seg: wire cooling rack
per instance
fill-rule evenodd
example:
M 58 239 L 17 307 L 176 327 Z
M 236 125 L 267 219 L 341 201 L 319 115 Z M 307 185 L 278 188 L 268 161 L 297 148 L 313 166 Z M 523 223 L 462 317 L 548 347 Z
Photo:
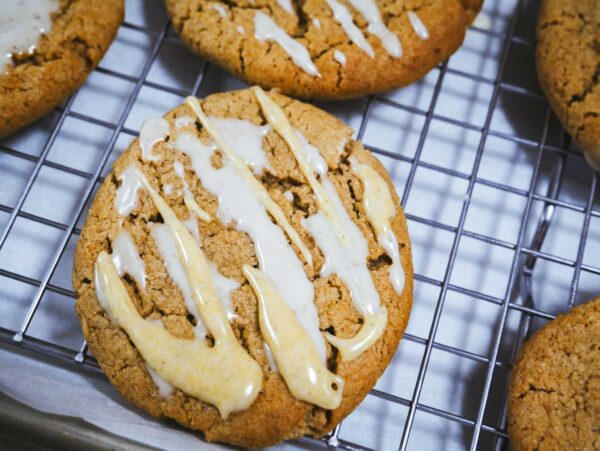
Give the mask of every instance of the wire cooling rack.
M 303 439 L 300 445 L 347 449 L 507 449 L 506 396 L 511 365 L 523 340 L 547 321 L 597 294 L 600 274 L 600 235 L 594 227 L 600 217 L 596 196 L 598 179 L 557 123 L 536 83 L 533 61 L 536 1 L 489 0 L 457 53 L 417 83 L 402 90 L 346 102 L 316 103 L 349 123 L 390 172 L 408 218 L 415 263 L 415 297 L 412 318 L 398 352 L 387 371 L 357 411 L 322 440 Z M 128 0 L 126 20 L 106 57 L 79 92 L 34 126 L 0 143 L 0 346 L 60 360 L 75 374 L 99 367 L 87 353 L 74 310 L 70 276 L 73 250 L 92 198 L 113 160 L 136 134 L 144 117 L 164 113 L 190 94 L 201 96 L 243 85 L 186 50 L 171 29 L 161 1 Z

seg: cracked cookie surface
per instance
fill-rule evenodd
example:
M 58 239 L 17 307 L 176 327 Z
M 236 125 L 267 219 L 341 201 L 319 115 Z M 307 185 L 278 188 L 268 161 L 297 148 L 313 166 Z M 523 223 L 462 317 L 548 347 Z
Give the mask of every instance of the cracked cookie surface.
M 131 235 L 147 270 L 146 286 L 142 291 L 127 274 L 123 279 L 140 315 L 149 320 L 160 320 L 169 333 L 177 337 L 194 338 L 194 329 L 180 290 L 170 277 L 152 235 L 152 225 L 161 218 L 147 193 L 140 193 L 137 209 L 121 219 L 115 207 L 118 178 L 132 163 L 136 163 L 181 221 L 189 219 L 190 214 L 182 198 L 183 182 L 174 169 L 176 160 L 184 167 L 186 181 L 198 205 L 215 219 L 218 199 L 205 189 L 194 174 L 191 159 L 171 146 L 174 136 L 155 144 L 152 151 L 159 159 L 152 161 L 143 160 L 139 140 L 135 140 L 114 164 L 112 173 L 107 176 L 92 205 L 75 252 L 73 283 L 77 296 L 76 307 L 89 347 L 110 380 L 124 397 L 154 416 L 171 418 L 188 427 L 202 431 L 207 439 L 249 447 L 260 447 L 307 434 L 319 436 L 329 431 L 356 407 L 379 378 L 395 352 L 408 320 L 412 302 L 413 276 L 410 245 L 406 224 L 396 193 L 382 165 L 358 142 L 351 139 L 352 131 L 336 118 L 314 107 L 271 92 L 269 96 L 282 107 L 290 121 L 321 154 L 328 166 L 328 174 L 347 212 L 368 241 L 368 268 L 383 306 L 388 310 L 388 322 L 381 338 L 354 361 L 343 361 L 333 346 L 327 345 L 327 367 L 345 380 L 342 402 L 335 410 L 326 410 L 293 398 L 279 372 L 272 369 L 264 348 L 258 318 L 256 297 L 241 271 L 243 264 L 257 266 L 255 248 L 249 235 L 219 221 L 197 222 L 204 252 L 222 275 L 240 284 L 231 296 L 235 317 L 230 324 L 240 343 L 260 366 L 263 374 L 263 389 L 249 409 L 232 414 L 224 421 L 216 408 L 176 389 L 169 398 L 162 397 L 140 354 L 123 330 L 116 326 L 99 304 L 94 285 L 94 263 L 100 251 L 110 251 L 120 230 L 124 229 Z M 325 258 L 302 224 L 304 219 L 318 210 L 317 203 L 291 152 L 280 135 L 272 130 L 265 135 L 262 145 L 269 162 L 259 179 L 311 252 L 314 266 L 303 266 L 307 277 L 314 287 L 314 302 L 318 311 L 319 329 L 343 337 L 353 337 L 361 327 L 362 319 L 353 306 L 349 290 L 337 275 L 319 276 Z M 390 222 L 398 241 L 406 282 L 401 294 L 396 294 L 389 277 L 390 260 L 379 245 L 362 203 L 364 194 L 363 186 L 351 169 L 350 155 L 369 165 L 387 182 L 397 212 Z M 258 126 L 266 122 L 252 90 L 210 95 L 200 103 L 208 116 L 243 119 Z M 206 131 L 190 118 L 193 114 L 188 106 L 179 106 L 165 116 L 175 135 L 177 128 L 207 140 Z M 219 154 L 211 161 L 216 168 L 222 164 Z
M 15 56 L 6 73 L 0 75 L 0 139 L 31 123 L 48 112 L 79 87 L 98 63 L 113 40 L 123 19 L 124 9 L 124 0 L 61 0 L 59 10 L 52 15 L 52 27 L 49 33 L 41 36 L 33 53 Z
M 596 170 L 600 169 L 600 0 L 545 0 L 541 3 L 538 21 L 536 57 L 538 76 L 542 88 L 556 114 L 567 131 L 584 152 L 588 160 Z
M 568 314 L 559 316 L 539 331 L 526 342 L 513 368 L 508 404 L 509 410 L 508 429 L 512 446 L 515 450 L 600 449 L 600 297 L 574 309 Z
M 257 84 L 267 88 L 279 88 L 286 94 L 301 98 L 342 99 L 398 88 L 414 82 L 458 49 L 464 38 L 466 28 L 478 12 L 482 2 L 477 0 L 376 0 L 384 24 L 398 39 L 403 52 L 399 58 L 390 54 L 376 35 L 371 33 L 372 28 L 365 18 L 351 6 L 349 0 L 336 0 L 335 4 L 347 10 L 359 39 L 365 37 L 361 48 L 335 17 L 330 1 L 322 0 L 290 1 L 292 12 L 281 6 L 287 3 L 281 0 L 238 0 L 218 1 L 196 0 L 166 0 L 167 8 L 172 18 L 174 27 L 187 45 L 206 59 L 214 62 L 250 84 Z M 295 63 L 281 45 L 268 39 L 259 42 L 256 35 L 255 18 L 257 11 L 266 14 L 298 45 L 305 47 L 319 75 L 308 73 Z M 412 25 L 413 14 L 424 24 L 428 38 L 419 37 L 419 27 Z M 368 46 L 373 50 L 373 56 L 368 55 Z

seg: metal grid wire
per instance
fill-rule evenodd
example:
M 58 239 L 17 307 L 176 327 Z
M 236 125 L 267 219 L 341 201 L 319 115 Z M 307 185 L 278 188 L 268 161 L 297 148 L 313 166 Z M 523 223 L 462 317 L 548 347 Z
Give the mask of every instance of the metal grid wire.
M 501 41 L 496 77 L 488 77 L 453 68 L 447 61 L 437 68 L 431 99 L 426 109 L 406 104 L 382 95 L 371 96 L 366 99 L 358 128 L 358 138 L 363 139 L 375 107 L 383 105 L 388 111 L 408 113 L 422 119 L 414 155 L 409 156 L 372 145 L 367 145 L 375 154 L 409 165 L 401 200 L 405 210 L 419 170 L 425 169 L 433 173 L 465 181 L 466 191 L 455 225 L 407 212 L 408 221 L 448 233 L 448 256 L 443 275 L 440 279 L 416 272 L 415 282 L 436 287 L 438 293 L 429 329 L 423 337 L 408 332 L 403 339 L 423 346 L 423 354 L 418 366 L 412 396 L 402 396 L 376 388 L 370 396 L 407 408 L 404 423 L 396 425 L 402 431 L 398 448 L 407 450 L 416 415 L 426 413 L 460 425 L 470 432 L 464 447 L 503 449 L 507 447 L 506 416 L 507 376 L 518 349 L 530 331 L 532 321 L 549 321 L 555 316 L 536 306 L 532 292 L 532 277 L 538 261 L 546 261 L 573 269 L 568 299 L 562 310 L 568 310 L 575 304 L 581 274 L 600 275 L 600 267 L 583 262 L 591 219 L 600 217 L 600 210 L 594 208 L 598 177 L 593 175 L 583 203 L 561 199 L 560 192 L 568 159 L 582 160 L 581 152 L 571 148 L 563 131 L 558 145 L 550 142 L 549 136 L 555 128 L 549 107 L 539 92 L 505 80 L 505 74 L 511 51 L 516 45 L 532 50 L 533 42 L 514 33 L 522 13 L 533 6 L 530 2 L 519 0 L 504 32 L 475 27 L 469 32 Z M 42 278 L 34 278 L 0 267 L 0 276 L 34 287 L 34 291 L 25 313 L 15 328 L 0 327 L 0 341 L 8 345 L 71 363 L 74 370 L 100 369 L 92 356 L 87 356 L 84 342 L 76 352 L 57 343 L 33 337 L 27 333 L 46 292 L 52 292 L 74 299 L 72 291 L 51 281 L 67 248 L 79 235 L 82 221 L 119 137 L 125 135 L 130 139 L 138 133 L 125 125 L 142 89 L 146 87 L 183 97 L 202 92 L 209 64 L 203 63 L 190 89 L 186 90 L 151 81 L 148 75 L 163 46 L 176 39 L 168 24 L 159 30 L 126 22 L 123 27 L 149 36 L 152 41 L 141 72 L 136 76 L 101 67 L 95 71 L 107 77 L 109 87 L 112 80 L 122 80 L 134 85 L 116 123 L 73 110 L 76 93 L 56 110 L 50 132 L 39 155 L 34 155 L 0 143 L 0 153 L 30 162 L 34 165 L 14 205 L 0 204 L 0 210 L 8 215 L 0 236 L 0 252 L 19 218 L 47 226 L 61 233 Z M 432 406 L 422 401 L 427 371 L 439 351 L 482 364 L 482 387 L 473 416 L 458 414 L 451 410 Z M 498 320 L 493 326 L 491 346 L 488 355 L 483 355 L 436 340 L 449 292 L 497 306 L 499 310 Z M 508 280 L 503 295 L 495 296 L 452 283 L 452 275 L 464 239 L 476 240 L 484 245 L 513 251 Z M 475 188 L 480 185 L 522 198 L 524 205 L 514 242 L 469 230 L 465 227 Z M 47 159 L 63 125 L 69 117 L 93 124 L 109 131 L 110 137 L 93 171 L 87 171 Z M 24 206 L 43 168 L 49 168 L 81 178 L 85 183 L 81 197 L 68 221 L 61 222 L 27 210 Z M 478 174 L 487 141 L 492 137 L 512 141 L 536 155 L 528 187 L 519 188 L 483 177 Z M 432 121 L 442 122 L 479 135 L 470 171 L 461 171 L 421 158 Z M 456 76 L 489 86 L 492 95 L 480 125 L 439 114 L 435 106 L 445 89 L 444 80 L 449 76 Z M 502 93 L 514 94 L 543 103 L 545 111 L 540 135 L 533 139 L 491 129 L 493 114 Z M 543 250 L 543 244 L 558 207 L 584 215 L 579 229 L 575 257 L 567 257 Z M 302 439 L 305 444 L 345 449 L 368 449 L 358 440 L 347 440 L 340 436 L 341 425 L 322 440 Z M 509 360 L 499 357 L 509 312 L 519 312 L 518 332 L 511 338 Z M 497 391 L 500 386 L 498 421 L 485 421 L 491 390 Z M 536 188 L 546 174 L 548 183 L 545 193 Z M 506 374 L 499 385 L 493 383 L 499 369 Z M 8 169 L 0 166 L 0 180 L 8 176 Z M 534 224 L 528 235 L 528 224 Z

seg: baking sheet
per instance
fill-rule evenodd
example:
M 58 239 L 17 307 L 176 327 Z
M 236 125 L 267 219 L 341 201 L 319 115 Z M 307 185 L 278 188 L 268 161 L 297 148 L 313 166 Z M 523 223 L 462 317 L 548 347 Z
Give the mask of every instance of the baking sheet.
M 488 111 L 501 58 L 503 41 L 516 0 L 487 0 L 475 24 L 493 34 L 470 29 L 463 46 L 449 61 L 420 157 L 406 204 L 416 272 L 414 307 L 405 339 L 376 389 L 411 400 L 440 292 L 439 282 L 443 281 L 469 181 L 457 173 L 471 175 L 485 117 Z M 476 182 L 466 217 L 464 230 L 516 244 L 539 151 L 525 144 L 541 140 L 548 106 L 544 99 L 501 89 L 476 175 Z M 208 446 L 196 435 L 151 418 L 124 402 L 105 379 L 42 362 L 0 347 L 0 390 L 41 410 L 78 417 L 111 431 L 151 445 L 172 449 Z M 481 402 L 487 364 L 433 348 L 419 403 L 474 420 Z M 365 144 L 402 157 L 403 161 L 380 155 L 401 197 L 426 117 L 376 100 L 371 103 L 363 138 Z M 502 306 L 449 289 L 435 337 L 435 342 L 486 357 L 491 354 Z M 462 235 L 449 284 L 496 298 L 505 299 L 515 250 Z M 565 175 L 559 198 L 581 209 L 558 207 L 542 251 L 572 261 L 576 259 L 593 174 L 577 152 L 567 155 Z M 0 253 L 0 269 L 38 280 L 42 278 L 63 234 L 61 230 L 18 217 Z M 338 437 L 364 446 L 379 449 L 397 449 L 409 407 L 370 395 L 342 425 Z M 64 224 L 69 222 L 89 180 L 45 165 L 24 202 L 23 211 Z M 49 153 L 48 161 L 93 173 L 113 131 L 75 117 L 67 117 Z M 79 350 L 83 339 L 70 297 L 46 290 L 27 335 L 74 350 Z M 109 122 L 116 122 L 135 83 L 94 71 L 74 99 L 71 111 Z M 502 80 L 514 86 L 540 94 L 535 78 L 532 45 L 536 2 L 523 1 Z M 165 41 L 147 77 L 150 82 L 189 91 L 206 64 L 173 37 Z M 408 444 L 408 449 L 464 449 L 470 446 L 472 428 L 417 409 Z M 574 269 L 557 261 L 539 260 L 532 279 L 536 308 L 553 315 L 566 310 Z M 157 35 L 123 27 L 100 67 L 138 78 Z M 0 327 L 17 330 L 36 291 L 35 287 L 0 275 Z M 35 163 L 0 150 L 0 204 L 14 207 Z M 144 117 L 163 114 L 182 101 L 181 97 L 144 85 L 124 125 L 127 129 L 138 130 Z M 429 111 L 440 68 L 409 87 L 385 94 L 381 97 L 424 112 Z M 161 0 L 127 0 L 126 22 L 160 32 L 168 21 Z M 40 155 L 57 111 L 0 144 L 32 156 Z M 483 424 L 500 428 L 500 411 L 508 370 L 498 365 L 495 370 Z M 317 103 L 359 130 L 367 99 Z M 238 88 L 245 85 L 210 64 L 198 95 Z M 497 360 L 509 364 L 521 312 L 510 308 Z M 592 215 L 583 264 L 600 268 L 600 218 Z M 70 277 L 76 236 L 72 238 L 50 283 L 71 291 Z M 555 152 L 544 152 L 533 190 L 543 195 L 558 157 Z M 592 271 L 582 271 L 575 303 L 583 302 L 598 293 L 599 276 Z M 528 244 L 543 207 L 543 201 L 534 199 L 524 242 Z M 560 147 L 563 133 L 555 118 L 551 118 L 547 143 Z M 122 132 L 103 173 L 133 137 Z M 478 446 L 489 450 L 494 436 L 484 431 Z M 429 168 L 428 164 L 457 171 L 452 175 Z M 5 225 L 10 213 L 0 210 L 0 228 Z M 467 122 L 472 128 L 452 124 L 443 118 Z M 482 77 L 476 80 L 463 76 L 461 72 Z M 533 325 L 536 329 L 545 322 L 536 318 Z M 436 220 L 436 227 L 419 219 Z M 295 442 L 278 448 L 301 446 Z

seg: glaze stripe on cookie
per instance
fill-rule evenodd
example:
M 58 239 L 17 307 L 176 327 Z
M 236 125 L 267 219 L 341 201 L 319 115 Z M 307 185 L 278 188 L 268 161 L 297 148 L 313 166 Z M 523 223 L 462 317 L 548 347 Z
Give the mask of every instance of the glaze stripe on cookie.
M 424 40 L 429 39 L 429 31 L 425 25 L 414 11 L 408 11 L 407 16 L 414 30 L 418 37 Z
M 359 163 L 354 157 L 350 157 L 353 173 L 359 177 L 362 183 L 364 190 L 363 204 L 369 220 L 377 235 L 378 242 L 392 260 L 392 264 L 389 268 L 391 282 L 396 293 L 400 294 L 403 290 L 405 277 L 401 262 L 398 241 L 391 227 L 390 221 L 396 214 L 396 209 L 386 182 L 371 166 Z
M 223 166 L 217 170 L 211 163 L 211 158 L 217 150 L 216 145 L 207 145 L 203 143 L 192 134 L 187 132 L 181 132 L 174 141 L 174 148 L 188 156 L 191 160 L 193 168 L 204 189 L 218 198 L 217 217 L 225 224 L 230 224 L 238 230 L 247 233 L 253 242 L 260 269 L 266 273 L 278 290 L 286 303 L 295 313 L 298 319 L 311 339 L 321 359 L 325 362 L 325 343 L 319 328 L 319 320 L 317 310 L 314 304 L 314 287 L 305 274 L 302 263 L 290 245 L 281 227 L 273 222 L 258 192 L 253 189 L 241 178 L 240 173 L 229 158 L 224 158 Z
M 59 0 L 11 0 L 2 3 L 2 12 L 0 16 L 0 76 L 4 73 L 12 62 L 13 55 L 22 54 L 32 54 L 41 35 L 50 31 L 52 24 L 51 14 L 59 9 Z
M 143 292 L 146 288 L 146 283 L 147 277 L 143 261 L 140 256 L 132 239 L 130 234 L 125 230 L 121 230 L 112 244 L 112 258 L 119 277 L 123 277 L 124 273 L 132 276 Z
M 163 117 L 150 117 L 143 122 L 140 132 L 139 140 L 142 159 L 146 161 L 159 161 L 160 157 L 152 153 L 154 145 L 160 141 L 163 141 L 169 133 L 170 129 L 169 123 Z
M 352 352 L 343 352 L 343 358 L 351 360 L 356 358 L 376 341 L 383 334 L 387 320 L 373 320 L 372 317 L 380 313 L 380 299 L 367 266 L 369 251 L 366 239 L 348 215 L 335 188 L 326 174 L 320 174 L 321 180 L 317 180 L 307 158 L 305 150 L 289 122 L 285 113 L 262 89 L 255 87 L 254 92 L 269 123 L 282 137 L 288 145 L 314 193 L 321 211 L 303 220 L 303 225 L 311 234 L 325 255 L 325 262 L 321 270 L 321 276 L 337 274 L 350 291 L 354 307 L 363 316 L 365 332 L 359 332 L 359 337 L 354 340 L 336 337 L 337 347 L 343 347 L 342 343 L 347 342 Z M 374 210 L 384 210 L 387 214 L 388 208 L 381 208 L 378 200 L 369 195 Z M 387 185 L 376 184 L 378 189 L 383 190 L 383 194 L 391 199 Z M 379 226 L 380 219 L 379 214 L 376 219 Z
M 301 44 L 290 36 L 274 22 L 272 18 L 260 11 L 256 11 L 254 16 L 255 36 L 258 41 L 277 42 L 285 52 L 292 58 L 293 62 L 301 68 L 307 73 L 312 76 L 320 76 L 318 69 L 311 59 L 307 49 Z
M 203 111 L 197 99 L 193 97 L 187 97 L 186 102 L 196 115 L 204 127 L 217 144 L 219 148 L 226 156 L 240 176 L 251 190 L 255 192 L 262 205 L 273 216 L 275 220 L 283 229 L 290 239 L 298 248 L 307 263 L 312 266 L 312 255 L 305 245 L 296 231 L 289 222 L 280 207 L 273 201 L 264 187 L 254 176 L 248 168 L 247 163 L 222 136 Z
M 354 23 L 353 18 L 349 10 L 342 4 L 335 0 L 326 0 L 333 13 L 334 19 L 340 24 L 351 41 L 370 56 L 374 59 L 375 55 L 373 49 L 364 36 L 362 32 Z
M 318 69 L 312 60 L 306 47 L 290 36 L 275 23 L 273 19 L 261 11 L 256 11 L 254 18 L 255 36 L 258 41 L 277 42 L 291 58 L 293 62 L 311 76 L 320 76 Z M 388 54 L 395 58 L 401 58 L 403 53 L 402 47 L 399 37 L 386 26 L 377 5 L 374 0 L 349 0 L 350 5 L 368 22 L 367 31 L 377 37 Z M 337 0 L 326 0 L 335 20 L 340 24 L 351 42 L 373 58 L 375 57 L 375 52 L 363 33 L 356 25 L 349 9 Z M 419 38 L 426 41 L 429 37 L 429 32 L 426 26 L 414 11 L 407 11 L 408 20 Z M 293 9 L 289 0 L 278 0 L 280 6 L 293 15 Z M 347 64 L 345 55 L 338 50 L 334 54 L 334 59 L 343 65 Z M 321 23 L 318 18 L 313 18 L 312 22 L 315 27 L 321 30 Z
M 279 369 L 290 391 L 295 398 L 306 401 L 326 409 L 334 409 L 340 405 L 344 382 L 342 378 L 330 372 L 320 358 L 293 312 L 281 298 L 278 292 L 264 272 L 245 264 L 242 270 L 256 294 L 259 304 L 259 320 L 261 332 L 277 363 Z
M 387 52 L 392 56 L 399 59 L 402 55 L 402 48 L 398 36 L 386 27 L 382 19 L 381 14 L 374 0 L 348 0 L 351 4 L 363 17 L 368 23 L 367 31 L 379 38 Z
M 187 208 L 192 212 L 200 219 L 208 223 L 211 219 L 211 216 L 204 210 L 199 206 L 195 200 L 187 182 L 185 179 L 185 171 L 183 165 L 179 161 L 175 161 L 173 165 L 174 171 L 181 180 L 183 185 L 183 196 L 184 202 Z
M 96 262 L 95 284 L 98 297 L 101 304 L 117 324 L 125 330 L 146 361 L 158 375 L 184 392 L 216 406 L 223 418 L 227 418 L 230 413 L 248 408 L 256 398 L 262 386 L 262 372 L 259 365 L 249 355 L 239 343 L 233 332 L 220 302 L 206 257 L 190 233 L 167 204 L 151 186 L 141 171 L 136 166 L 129 166 L 130 174 L 136 177 L 151 198 L 162 217 L 176 247 L 179 260 L 184 268 L 196 310 L 215 342 L 211 348 L 205 341 L 192 340 L 174 337 L 162 327 L 142 318 L 134 307 L 110 257 L 104 252 L 100 253 Z

